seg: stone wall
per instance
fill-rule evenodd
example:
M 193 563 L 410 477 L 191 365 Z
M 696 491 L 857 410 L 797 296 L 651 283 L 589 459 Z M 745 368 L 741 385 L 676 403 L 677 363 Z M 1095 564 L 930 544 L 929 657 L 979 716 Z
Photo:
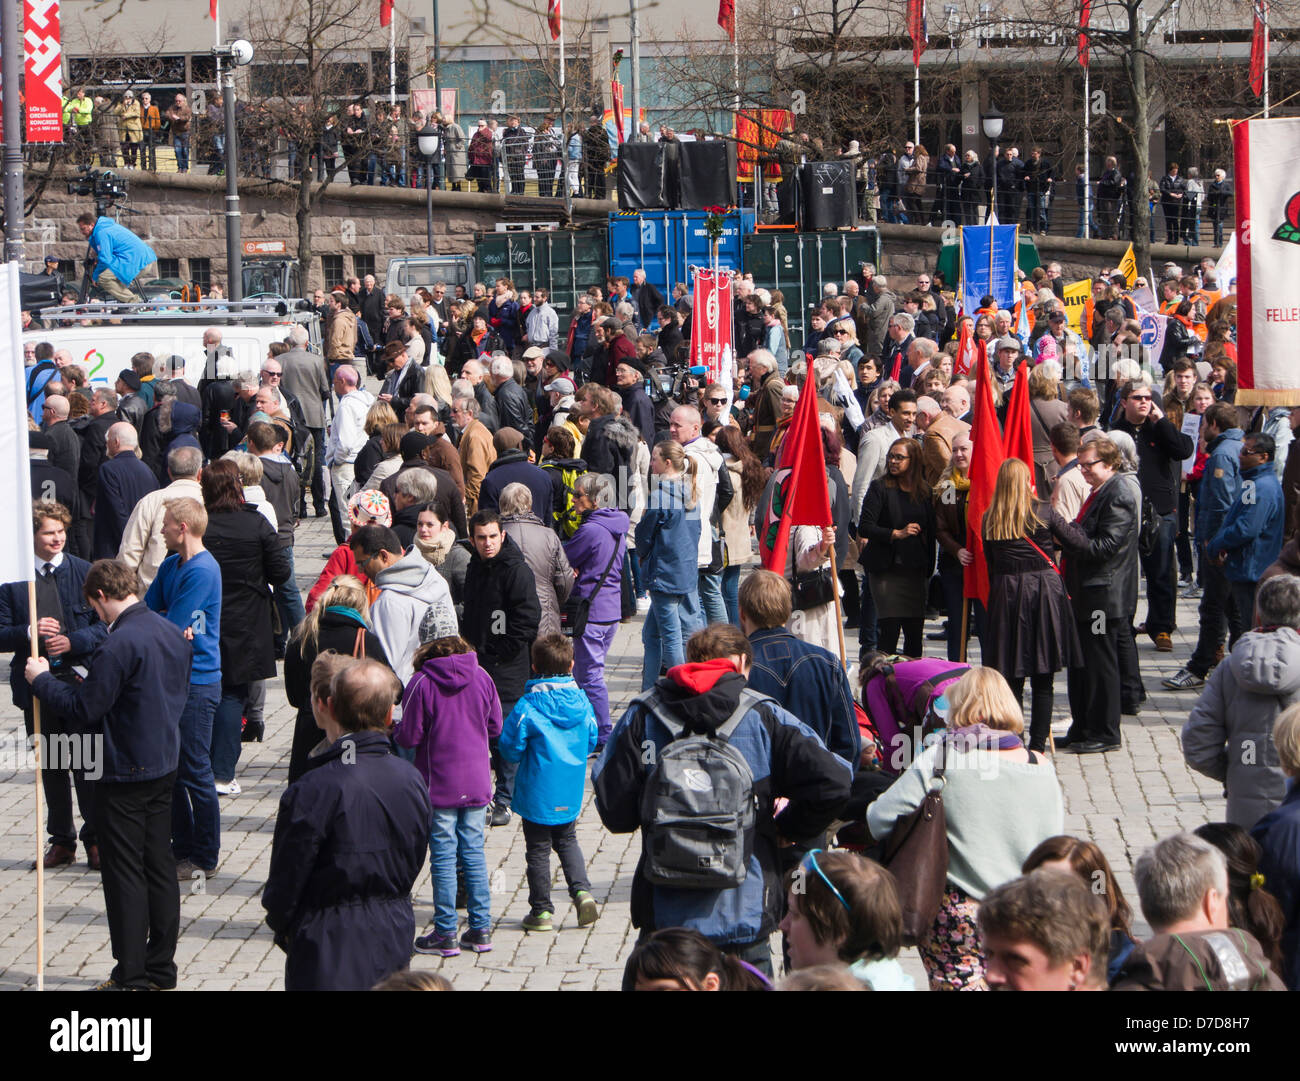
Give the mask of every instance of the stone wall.
M 225 182 L 222 177 L 149 173 L 123 170 L 131 191 L 118 220 L 148 241 L 160 257 L 181 259 L 181 277 L 192 278 L 188 259 L 210 259 L 212 281 L 226 281 Z M 353 273 L 355 255 L 372 255 L 381 277 L 389 257 L 426 253 L 426 196 L 419 190 L 333 184 L 327 186 L 312 216 L 313 263 L 308 276 L 309 287 L 322 286 L 321 254 L 343 255 L 345 274 Z M 475 231 L 492 231 L 498 221 L 562 221 L 564 205 L 559 200 L 480 193 L 434 192 L 433 211 L 435 250 L 442 255 L 472 252 Z M 45 255 L 80 261 L 86 245 L 75 226 L 76 215 L 94 208 L 88 197 L 68 196 L 62 175 L 48 184 L 35 211 L 27 220 L 25 257 L 29 269 L 38 270 Z M 296 254 L 298 233 L 294 214 L 296 192 L 283 182 L 240 180 L 241 235 L 243 240 L 283 240 L 290 254 Z M 572 210 L 575 224 L 605 220 L 614 203 L 575 199 Z

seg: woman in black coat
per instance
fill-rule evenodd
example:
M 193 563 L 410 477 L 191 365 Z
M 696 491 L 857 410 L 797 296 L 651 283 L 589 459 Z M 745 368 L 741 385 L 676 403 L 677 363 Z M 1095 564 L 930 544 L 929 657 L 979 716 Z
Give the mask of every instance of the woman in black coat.
M 332 651 L 348 657 L 366 657 L 392 668 L 381 642 L 371 629 L 367 593 L 360 581 L 351 575 L 338 575 L 295 632 L 286 649 L 284 664 L 284 683 L 287 700 L 297 711 L 288 775 L 290 785 L 307 770 L 311 752 L 324 737 L 313 714 L 310 690 L 311 665 L 320 654 Z
M 984 553 L 989 571 L 989 597 L 983 662 L 1003 674 L 1017 700 L 1021 699 L 1026 677 L 1031 681 L 1030 751 L 1045 752 L 1052 719 L 1055 671 L 1081 664 L 1082 655 L 1070 602 L 1059 569 L 1050 555 L 1053 541 L 1047 522 L 1051 510 L 1032 496 L 1029 468 L 1018 458 L 1004 461 L 999 470 L 993 498 L 983 520 Z
M 214 717 L 211 751 L 214 776 L 219 786 L 234 786 L 224 794 L 238 794 L 233 777 L 240 753 L 242 712 L 252 683 L 276 676 L 272 615 L 274 606 L 271 587 L 286 582 L 292 570 L 289 555 L 267 520 L 256 507 L 245 503 L 238 469 L 232 461 L 220 460 L 204 468 L 200 481 L 209 519 L 203 542 L 220 567 L 223 587 L 220 643 L 222 675 L 222 697 Z M 261 731 L 250 731 L 245 738 L 261 739 Z
M 919 442 L 902 437 L 891 444 L 886 458 L 886 474 L 872 483 L 864 499 L 858 531 L 859 537 L 867 542 L 859 560 L 869 574 L 871 592 L 876 604 L 879 650 L 889 655 L 896 652 L 901 631 L 904 640 L 903 653 L 912 658 L 921 657 L 927 584 L 934 565 L 935 513 L 930 491 L 922 477 Z

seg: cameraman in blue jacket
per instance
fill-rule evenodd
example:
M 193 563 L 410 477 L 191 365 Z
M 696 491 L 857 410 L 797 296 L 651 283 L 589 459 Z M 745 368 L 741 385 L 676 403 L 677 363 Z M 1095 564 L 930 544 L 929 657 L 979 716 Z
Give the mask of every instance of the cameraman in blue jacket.
M 146 243 L 125 227 L 107 217 L 99 217 L 87 211 L 76 219 L 78 228 L 89 243 L 88 258 L 93 265 L 91 278 L 99 288 L 114 299 L 126 303 L 138 302 L 141 298 L 130 290 L 131 283 L 158 260 L 156 254 Z

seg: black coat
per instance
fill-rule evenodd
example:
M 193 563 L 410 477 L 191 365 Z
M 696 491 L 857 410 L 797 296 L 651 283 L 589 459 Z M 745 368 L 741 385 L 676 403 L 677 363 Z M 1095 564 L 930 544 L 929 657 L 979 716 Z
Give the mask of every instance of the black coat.
M 55 500 L 67 507 L 75 523 L 80 516 L 80 494 L 73 476 L 50 463 L 48 459 L 33 458 L 30 463 L 31 477 L 31 489 L 34 500 Z M 69 545 L 73 542 L 74 530 L 68 530 Z
M 255 507 L 246 504 L 238 511 L 210 513 L 204 544 L 219 564 L 222 576 L 221 660 L 223 682 L 229 686 L 275 677 L 276 673 L 272 621 L 273 599 L 270 587 L 285 582 L 290 574 L 289 554 L 266 519 Z
M 983 662 L 1011 679 L 1058 671 L 1081 663 L 1082 657 L 1075 621 L 1061 574 L 1049 560 L 1052 552 L 1052 531 L 1043 525 L 1031 537 L 1041 554 L 1025 538 L 1011 541 L 984 540 L 984 553 L 988 564 L 990 587 L 984 640 L 987 650 Z M 1048 517 L 1046 506 L 1036 510 L 1042 520 Z
M 49 463 L 65 471 L 74 479 L 78 477 L 82 443 L 71 423 L 66 421 L 60 421 L 45 429 L 45 434 L 50 438 L 52 445 L 49 451 Z
M 1182 462 L 1192 455 L 1196 445 L 1191 437 L 1174 426 L 1166 415 L 1154 421 L 1150 417 L 1140 426 L 1131 425 L 1122 415 L 1113 427 L 1133 437 L 1138 453 L 1138 478 L 1143 496 L 1150 499 L 1157 514 L 1171 514 L 1177 511 Z
M 872 482 L 864 499 L 858 529 L 859 537 L 867 541 L 859 558 L 860 564 L 870 573 L 898 572 L 903 573 L 928 573 L 934 564 L 935 520 L 933 500 L 919 494 L 908 495 L 899 488 L 886 484 L 886 478 L 882 477 Z M 921 532 L 917 536 L 894 540 L 891 535 L 893 529 L 900 529 L 913 522 L 921 524 Z
M 352 656 L 355 652 L 357 631 L 361 628 L 355 619 L 340 613 L 325 611 L 321 614 L 317 638 L 314 645 L 307 644 L 300 635 L 295 634 L 287 645 L 284 660 L 284 686 L 287 699 L 297 711 L 288 775 L 290 785 L 306 772 L 309 752 L 325 737 L 323 731 L 317 727 L 311 706 L 310 685 L 311 666 L 320 654 L 331 650 L 345 656 Z M 392 667 L 379 639 L 368 627 L 364 632 L 364 657 Z
M 514 379 L 509 379 L 500 385 L 496 390 L 494 399 L 501 428 L 513 428 L 528 438 L 533 428 L 533 409 L 527 393 Z
M 401 370 L 391 369 L 386 375 L 381 387 L 381 392 L 391 395 L 390 405 L 399 418 L 404 417 L 406 410 L 414 396 L 423 391 L 425 376 L 424 368 L 408 360 Z
M 497 557 L 486 561 L 475 552 L 466 571 L 465 595 L 475 601 L 465 606 L 462 635 L 476 650 L 480 664 L 494 682 L 505 715 L 522 696 L 530 671 L 530 649 L 537 635 L 541 614 L 535 579 L 515 541 L 506 536 Z M 504 613 L 505 631 L 501 633 L 499 621 Z
M 98 488 L 99 469 L 107 456 L 106 439 L 107 430 L 119 420 L 114 413 L 110 412 L 89 420 L 79 432 L 82 442 L 78 478 L 78 486 L 81 494 L 83 511 L 91 512 Z
M 655 435 L 654 406 L 642 386 L 639 382 L 630 388 L 621 388 L 617 390 L 623 404 L 623 413 L 639 431 L 649 447 L 654 445 Z
M 157 479 L 150 469 L 130 450 L 124 450 L 111 459 L 107 459 L 100 468 L 93 529 L 93 559 L 116 558 L 127 521 L 139 500 L 148 493 L 158 489 Z
M 437 481 L 437 493 L 431 504 L 442 522 L 451 522 L 459 538 L 467 535 L 467 521 L 463 497 L 452 475 L 445 470 L 436 468 L 422 459 L 405 461 L 395 473 L 381 482 L 380 489 L 392 503 L 396 493 L 397 478 L 408 469 L 421 468 L 428 470 Z
M 1136 479 L 1118 473 L 1094 493 L 1079 523 L 1067 522 L 1053 511 L 1049 521 L 1052 532 L 1063 549 L 1063 571 L 1076 618 L 1080 623 L 1092 620 L 1098 612 L 1108 618 L 1131 619 L 1137 607 L 1139 566 L 1137 545 L 1140 509 Z
M 425 861 L 431 813 L 426 786 L 414 766 L 392 754 L 387 734 L 368 731 L 343 736 L 325 754 L 310 761 L 306 773 L 282 795 L 277 817 L 268 880 L 263 893 L 263 905 L 276 942 L 286 953 L 285 990 L 366 990 L 393 972 L 408 967 L 415 926 L 410 893 Z
M 509 483 L 522 483 L 529 489 L 533 499 L 532 512 L 549 525 L 552 521 L 553 499 L 551 478 L 539 467 L 530 463 L 522 451 L 511 451 L 501 455 L 490 465 L 481 485 L 478 500 L 479 509 L 499 510 L 500 494 Z
M 374 433 L 358 453 L 354 461 L 354 475 L 358 484 L 364 485 L 375 469 L 383 460 L 382 437 L 380 433 Z

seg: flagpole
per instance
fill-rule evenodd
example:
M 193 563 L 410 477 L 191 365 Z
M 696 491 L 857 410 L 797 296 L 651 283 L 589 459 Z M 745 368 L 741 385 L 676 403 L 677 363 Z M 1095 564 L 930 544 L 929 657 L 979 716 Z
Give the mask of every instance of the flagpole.
M 844 630 L 844 618 L 841 599 L 835 546 L 831 545 L 829 554 L 832 577 L 832 589 L 836 615 L 836 621 L 840 659 L 842 667 L 847 671 L 848 666 Z
M 1268 119 L 1270 114 L 1269 91 L 1269 38 L 1268 5 L 1267 0 L 1261 0 L 1261 11 L 1263 24 L 1264 40 L 1263 75 L 1263 118 Z
M 220 50 L 222 45 L 221 34 L 220 7 L 220 0 L 214 0 L 213 10 L 214 14 L 214 37 L 215 83 L 219 92 L 222 84 L 221 75 L 221 61 Z
M 396 76 L 395 49 L 395 21 L 390 19 L 389 28 L 390 32 L 389 51 L 389 73 L 390 77 L 389 98 L 390 108 L 396 105 L 396 94 L 395 90 Z
M 1091 235 L 1090 160 L 1090 92 L 1089 67 L 1084 65 L 1084 124 L 1083 139 L 1084 191 L 1083 218 L 1084 239 L 1090 239 Z
M 32 693 L 33 741 L 35 769 L 36 871 L 36 904 L 37 912 L 36 935 L 36 965 L 37 991 L 44 991 L 44 965 L 45 929 L 44 914 L 45 888 L 43 839 L 43 797 L 42 770 L 45 766 L 42 754 L 41 706 L 38 698 Z M 39 657 L 38 612 L 36 594 L 36 584 L 34 576 L 27 583 L 29 618 L 30 655 L 33 659 Z M 83 819 L 86 810 L 82 808 Z
M 914 66 L 914 142 L 918 147 L 921 145 L 920 124 L 919 60 Z
M 970 599 L 965 596 L 963 583 L 962 609 L 959 654 L 958 660 L 962 663 L 966 663 L 969 626 Z

